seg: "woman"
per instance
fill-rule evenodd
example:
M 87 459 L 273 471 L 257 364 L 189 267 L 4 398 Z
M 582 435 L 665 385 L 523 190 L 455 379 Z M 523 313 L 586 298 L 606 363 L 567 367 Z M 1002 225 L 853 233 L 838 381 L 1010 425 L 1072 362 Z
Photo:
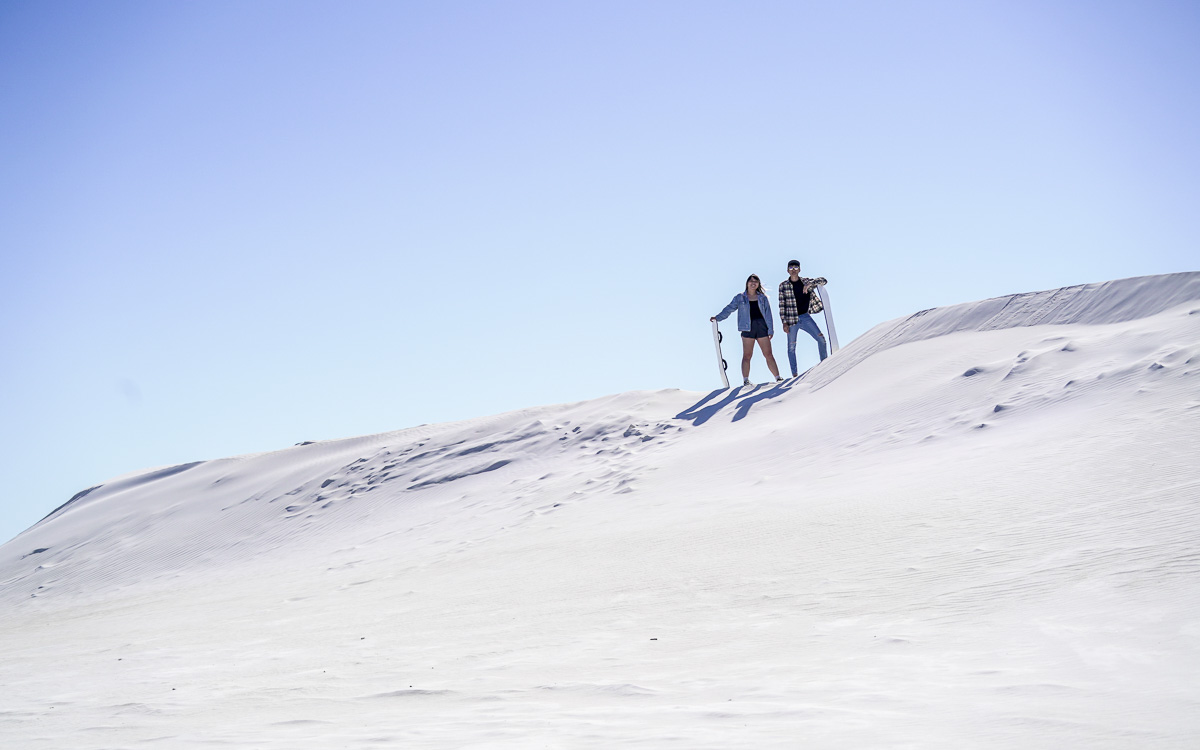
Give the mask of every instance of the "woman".
M 749 378 L 750 364 L 755 341 L 759 344 L 771 372 L 775 377 L 776 382 L 782 382 L 771 348 L 771 338 L 773 334 L 773 323 L 768 297 L 761 293 L 761 283 L 757 275 L 751 274 L 746 281 L 744 292 L 736 295 L 725 308 L 710 320 L 720 321 L 727 317 L 736 309 L 738 313 L 738 329 L 742 335 L 743 353 L 741 368 L 744 379 L 743 385 L 751 385 Z

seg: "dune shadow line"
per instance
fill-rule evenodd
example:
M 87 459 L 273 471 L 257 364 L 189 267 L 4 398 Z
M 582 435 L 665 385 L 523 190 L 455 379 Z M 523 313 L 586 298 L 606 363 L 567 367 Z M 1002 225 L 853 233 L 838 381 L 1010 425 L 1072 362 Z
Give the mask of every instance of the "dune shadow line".
M 748 415 L 753 406 L 763 401 L 784 396 L 792 387 L 785 382 L 761 391 L 757 387 L 745 391 L 743 386 L 729 390 L 719 389 L 707 394 L 695 404 L 676 415 L 676 419 L 691 421 L 695 427 L 702 425 L 727 408 L 736 404 L 736 412 L 732 421 L 739 421 Z M 720 394 L 728 394 L 722 399 L 714 401 Z

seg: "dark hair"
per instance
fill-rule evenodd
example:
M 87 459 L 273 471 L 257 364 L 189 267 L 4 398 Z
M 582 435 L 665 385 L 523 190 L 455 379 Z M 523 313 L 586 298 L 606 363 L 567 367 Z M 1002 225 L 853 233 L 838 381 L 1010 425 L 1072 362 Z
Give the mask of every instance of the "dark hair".
M 750 274 L 746 280 L 744 289 L 744 293 L 748 293 L 748 287 L 749 281 L 753 280 L 758 282 L 758 286 L 759 290 L 763 290 L 763 286 L 760 278 L 755 274 Z

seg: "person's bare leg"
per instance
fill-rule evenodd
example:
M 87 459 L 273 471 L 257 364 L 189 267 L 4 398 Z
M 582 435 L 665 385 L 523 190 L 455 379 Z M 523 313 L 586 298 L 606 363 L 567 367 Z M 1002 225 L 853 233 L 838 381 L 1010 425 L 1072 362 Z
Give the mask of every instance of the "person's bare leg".
M 764 337 L 757 340 L 767 362 L 768 367 L 774 377 L 777 379 L 779 378 L 779 371 L 775 360 L 773 356 L 770 338 Z M 748 359 L 744 361 L 748 362 Z
M 741 364 L 741 370 L 744 380 L 748 379 L 752 354 L 754 345 L 754 339 L 741 337 L 743 348 L 743 356 Z

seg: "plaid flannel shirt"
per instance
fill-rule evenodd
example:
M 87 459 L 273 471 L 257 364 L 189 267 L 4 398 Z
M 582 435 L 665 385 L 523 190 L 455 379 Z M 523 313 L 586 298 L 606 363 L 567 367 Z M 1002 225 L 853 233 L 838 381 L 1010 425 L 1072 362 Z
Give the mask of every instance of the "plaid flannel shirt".
M 800 314 L 795 294 L 790 279 L 785 279 L 779 286 L 779 313 L 782 324 L 787 326 L 796 325 Z M 806 314 L 814 314 L 820 312 L 824 309 L 819 294 L 815 293 L 816 285 L 823 285 L 828 282 L 824 277 L 810 278 L 801 277 L 801 281 L 814 287 L 810 296 L 810 303 Z

